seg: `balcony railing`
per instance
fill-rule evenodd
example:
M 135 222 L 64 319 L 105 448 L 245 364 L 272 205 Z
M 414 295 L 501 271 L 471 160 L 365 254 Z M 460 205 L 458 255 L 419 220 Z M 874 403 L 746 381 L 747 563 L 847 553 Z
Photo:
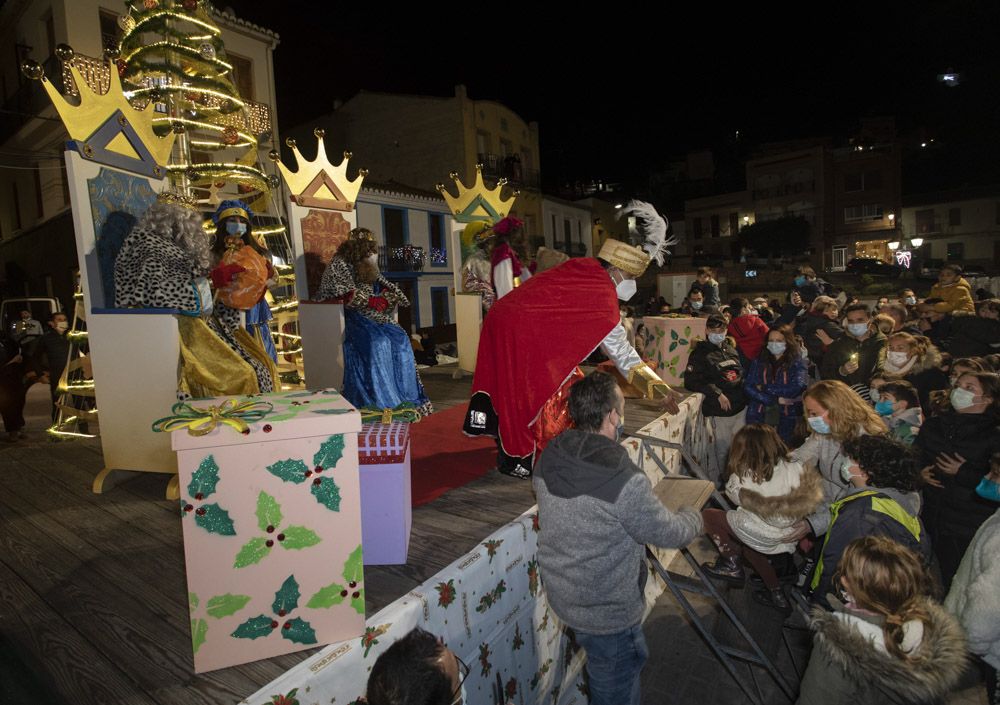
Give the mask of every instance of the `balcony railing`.
M 384 246 L 379 246 L 379 267 L 382 272 L 418 272 L 423 270 L 425 262 L 424 248 L 407 244 L 398 247 Z
M 519 157 L 515 155 L 505 156 L 490 153 L 482 154 L 477 154 L 477 162 L 483 165 L 483 176 L 487 179 L 497 180 L 505 177 L 511 187 L 517 189 L 523 188 L 540 189 L 540 172 L 536 169 L 530 169 L 523 167 Z

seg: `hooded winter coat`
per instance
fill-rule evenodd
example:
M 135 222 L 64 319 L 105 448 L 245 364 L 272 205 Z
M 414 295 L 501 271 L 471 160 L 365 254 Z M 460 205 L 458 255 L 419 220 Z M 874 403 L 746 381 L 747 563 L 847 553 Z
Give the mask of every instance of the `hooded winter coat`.
M 905 380 L 916 388 L 922 409 L 929 409 L 929 396 L 931 391 L 949 389 L 950 385 L 948 374 L 941 369 L 942 357 L 936 347 L 929 347 L 922 357 L 914 360 L 912 366 L 897 372 L 888 359 L 888 355 L 883 367 L 881 378 L 890 381 Z
M 966 644 L 961 628 L 953 617 L 936 604 L 926 599 L 924 606 L 929 616 L 925 623 L 912 620 L 904 625 L 904 646 L 910 646 L 908 659 L 900 659 L 886 651 L 880 618 L 838 604 L 833 614 L 818 608 L 812 612 L 811 627 L 815 634 L 813 652 L 802 680 L 797 705 L 917 705 L 941 701 L 957 683 L 966 665 Z
M 949 285 L 933 284 L 928 298 L 939 298 L 943 301 L 934 305 L 934 310 L 940 313 L 951 313 L 957 311 L 962 311 L 975 314 L 975 305 L 971 293 L 971 285 L 963 277 L 959 277 L 955 282 Z
M 533 480 L 539 515 L 538 560 L 549 603 L 560 619 L 573 628 L 591 634 L 615 634 L 640 623 L 645 607 L 643 592 L 648 571 L 643 560 L 646 543 L 662 547 L 684 547 L 703 531 L 701 514 L 690 507 L 672 513 L 654 496 L 649 479 L 629 458 L 625 448 L 604 436 L 573 429 L 561 433 L 545 448 L 535 465 Z
M 746 423 L 764 423 L 768 406 L 777 406 L 779 418 L 777 430 L 783 440 L 790 442 L 798 419 L 802 414 L 802 395 L 808 385 L 807 361 L 801 358 L 787 361 L 788 364 L 778 365 L 769 352 L 763 351 L 757 359 L 752 361 L 744 383 L 744 389 L 749 401 L 747 405 Z M 794 403 L 778 404 L 779 397 L 789 401 L 794 400 Z
M 970 651 L 982 656 L 985 661 L 995 669 L 1000 669 L 1000 576 L 1000 508 L 978 530 L 961 563 L 944 603 L 945 607 L 959 619 L 967 634 Z

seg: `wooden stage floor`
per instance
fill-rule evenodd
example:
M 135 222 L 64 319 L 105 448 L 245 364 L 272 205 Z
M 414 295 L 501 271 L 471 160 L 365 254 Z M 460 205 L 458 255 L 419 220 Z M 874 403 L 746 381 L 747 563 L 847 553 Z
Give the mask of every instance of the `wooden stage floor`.
M 29 440 L 0 447 L 0 702 L 4 705 L 47 705 L 105 703 L 188 705 L 238 702 L 312 654 L 312 650 L 199 675 L 193 673 L 181 530 L 176 504 L 162 499 L 167 479 L 161 475 L 137 475 L 100 496 L 91 493 L 91 482 L 103 465 L 97 440 L 50 441 L 42 430 L 47 425 L 48 389 L 38 384 L 31 390 L 27 409 Z M 366 608 L 369 616 L 438 572 L 482 539 L 535 504 L 531 484 L 492 473 L 414 510 L 409 565 L 366 569 Z M 472 378 L 452 379 L 450 368 L 431 368 L 421 372 L 429 396 L 441 410 L 467 401 Z M 635 431 L 658 416 L 655 406 L 630 399 L 626 406 L 626 432 Z

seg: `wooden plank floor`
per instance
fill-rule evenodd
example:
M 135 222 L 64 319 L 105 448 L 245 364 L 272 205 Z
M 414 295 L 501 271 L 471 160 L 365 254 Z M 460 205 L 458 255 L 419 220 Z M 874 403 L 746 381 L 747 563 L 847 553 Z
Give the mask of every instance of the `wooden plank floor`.
M 53 442 L 44 435 L 48 411 L 48 390 L 36 384 L 28 397 L 28 440 L 0 448 L 0 703 L 6 705 L 121 703 L 176 705 L 236 703 L 294 666 L 314 651 L 306 651 L 195 676 L 192 665 L 181 530 L 175 503 L 164 501 L 165 476 L 139 474 L 100 496 L 90 491 L 93 478 L 102 467 L 99 442 L 89 440 Z M 489 534 L 535 504 L 531 484 L 491 473 L 414 511 L 409 563 L 405 565 L 366 569 L 366 608 L 369 616 L 438 572 Z M 453 379 L 450 368 L 430 368 L 422 373 L 427 392 L 439 410 L 467 402 L 472 378 Z M 659 415 L 654 405 L 628 400 L 625 431 L 633 432 Z

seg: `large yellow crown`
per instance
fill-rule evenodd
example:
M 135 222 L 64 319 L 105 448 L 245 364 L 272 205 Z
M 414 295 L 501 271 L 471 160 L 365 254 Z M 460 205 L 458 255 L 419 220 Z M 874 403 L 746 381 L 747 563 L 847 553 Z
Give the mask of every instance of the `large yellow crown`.
M 298 170 L 293 172 L 283 164 L 277 151 L 272 151 L 269 156 L 276 163 L 292 195 L 293 202 L 304 207 L 315 207 L 346 211 L 352 211 L 365 176 L 369 173 L 365 169 L 359 170 L 359 175 L 353 182 L 347 179 L 348 163 L 352 155 L 345 151 L 343 160 L 339 166 L 333 166 L 328 159 L 324 144 L 325 131 L 317 127 L 313 132 L 317 139 L 317 155 L 315 160 L 311 162 L 305 160 L 298 149 L 295 140 L 290 138 L 285 143 L 291 148 L 296 159 Z
M 115 66 L 109 66 L 109 87 L 106 93 L 100 94 L 91 89 L 77 68 L 70 62 L 69 68 L 79 92 L 79 105 L 72 105 L 61 95 L 36 64 L 26 67 L 25 72 L 29 77 L 40 80 L 71 137 L 77 143 L 72 145 L 86 158 L 159 177 L 165 174 L 163 166 L 167 164 L 176 135 L 172 131 L 162 138 L 153 131 L 154 108 L 148 106 L 142 110 L 135 109 L 124 96 L 118 72 Z M 72 50 L 65 46 L 67 61 L 71 60 Z
M 476 182 L 470 187 L 465 187 L 455 171 L 450 174 L 458 189 L 458 196 L 452 196 L 443 184 L 437 184 L 437 189 L 442 195 L 458 222 L 469 222 L 477 220 L 485 220 L 493 224 L 507 215 L 519 192 L 514 190 L 509 199 L 502 198 L 501 193 L 504 186 L 507 182 L 504 178 L 499 179 L 494 189 L 487 189 L 484 183 L 481 164 L 476 164 Z

